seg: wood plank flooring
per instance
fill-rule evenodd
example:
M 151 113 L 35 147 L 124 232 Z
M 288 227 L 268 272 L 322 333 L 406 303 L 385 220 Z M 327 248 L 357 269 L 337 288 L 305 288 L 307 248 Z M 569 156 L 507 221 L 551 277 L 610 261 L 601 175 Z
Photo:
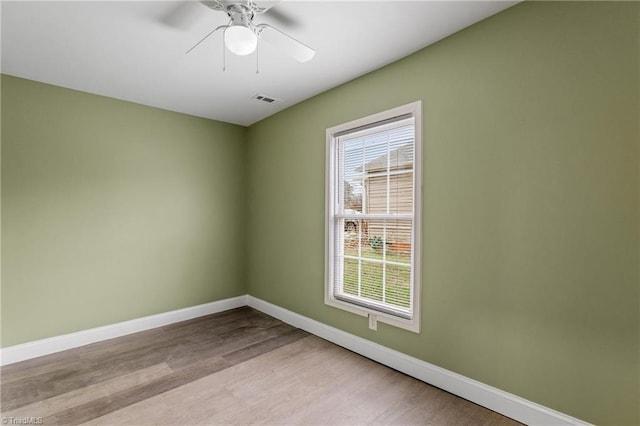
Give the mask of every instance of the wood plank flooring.
M 517 425 L 512 420 L 362 357 L 250 308 L 244 307 L 10 365 L 0 368 L 1 403 L 2 419 L 42 418 L 42 424 L 141 425 L 252 424 L 315 424 L 338 425 L 372 424 L 471 425 Z

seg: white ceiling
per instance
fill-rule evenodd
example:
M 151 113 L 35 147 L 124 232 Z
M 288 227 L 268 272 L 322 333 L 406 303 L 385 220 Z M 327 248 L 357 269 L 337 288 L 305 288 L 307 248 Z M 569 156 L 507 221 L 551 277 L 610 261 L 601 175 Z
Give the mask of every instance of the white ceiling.
M 227 52 L 226 72 L 222 72 L 222 41 L 220 33 L 216 33 L 189 55 L 184 53 L 215 26 L 227 24 L 228 19 L 224 13 L 211 10 L 199 3 L 180 6 L 179 2 L 157 1 L 127 2 L 2 1 L 2 73 L 183 113 L 244 125 L 249 125 L 301 101 L 397 60 L 516 3 L 512 1 L 383 1 L 330 2 L 326 1 L 282 1 L 273 9 L 295 20 L 297 24 L 284 25 L 266 15 L 256 15 L 255 23 L 270 23 L 315 49 L 316 57 L 308 63 L 298 63 L 266 43 L 259 45 L 260 61 L 257 75 L 255 55 L 240 57 Z M 178 7 L 187 9 L 198 17 L 185 30 L 165 23 Z M 258 93 L 277 98 L 279 102 L 268 104 L 250 99 Z

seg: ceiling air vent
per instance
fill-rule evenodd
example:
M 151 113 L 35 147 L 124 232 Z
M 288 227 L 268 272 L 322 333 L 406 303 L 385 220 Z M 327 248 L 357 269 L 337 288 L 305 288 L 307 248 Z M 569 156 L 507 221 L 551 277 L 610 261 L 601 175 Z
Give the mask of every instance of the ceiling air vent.
M 279 100 L 278 99 L 268 96 L 261 94 L 257 94 L 253 96 L 252 99 L 255 99 L 259 101 L 271 104 L 276 102 Z

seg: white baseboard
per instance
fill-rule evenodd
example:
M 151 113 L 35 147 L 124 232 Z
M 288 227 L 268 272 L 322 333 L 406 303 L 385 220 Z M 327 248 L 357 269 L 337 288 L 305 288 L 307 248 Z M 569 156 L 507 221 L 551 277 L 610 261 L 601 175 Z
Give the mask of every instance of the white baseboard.
M 517 396 L 445 369 L 324 324 L 254 297 L 248 295 L 248 305 L 282 321 L 399 371 L 494 411 L 528 425 L 588 425 L 588 423 L 564 414 Z
M 105 326 L 8 347 L 0 350 L 0 365 L 5 365 L 89 344 L 170 324 L 247 305 L 294 326 L 413 377 L 523 423 L 531 425 L 590 425 L 585 422 L 517 396 L 429 363 L 407 355 L 285 309 L 249 295 L 236 297 L 127 321 Z
M 0 365 L 6 365 L 33 358 L 101 341 L 166 325 L 247 305 L 247 294 L 237 297 L 225 299 L 209 303 L 135 319 L 109 325 L 34 341 L 0 349 Z

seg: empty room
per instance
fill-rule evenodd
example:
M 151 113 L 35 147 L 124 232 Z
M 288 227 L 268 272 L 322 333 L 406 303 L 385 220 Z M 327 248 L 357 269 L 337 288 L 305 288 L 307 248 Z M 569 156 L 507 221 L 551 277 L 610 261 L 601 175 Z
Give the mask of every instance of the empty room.
M 640 425 L 640 1 L 298 1 L 226 0 L 194 1 L 1 1 L 1 170 L 0 417 L 3 425 L 181 425 L 254 424 L 281 425 Z

